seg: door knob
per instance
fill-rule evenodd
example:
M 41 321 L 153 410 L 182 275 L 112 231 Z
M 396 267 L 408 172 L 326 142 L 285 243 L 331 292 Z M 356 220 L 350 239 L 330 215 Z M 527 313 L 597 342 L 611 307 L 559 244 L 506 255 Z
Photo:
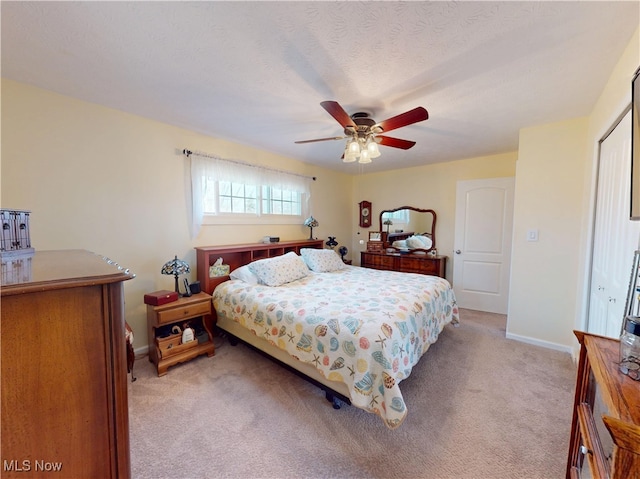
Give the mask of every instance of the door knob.
M 461 254 L 461 250 L 458 249 L 456 250 L 455 251 L 456 254 Z

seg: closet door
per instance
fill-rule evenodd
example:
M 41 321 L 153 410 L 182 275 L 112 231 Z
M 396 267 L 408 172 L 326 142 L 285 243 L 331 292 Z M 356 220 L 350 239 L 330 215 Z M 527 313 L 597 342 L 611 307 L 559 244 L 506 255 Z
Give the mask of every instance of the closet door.
M 589 305 L 588 332 L 614 338 L 619 336 L 623 317 L 634 252 L 638 247 L 638 240 L 640 236 L 640 222 L 630 221 L 630 179 L 631 157 L 631 112 L 628 112 L 600 145 L 596 206 Z

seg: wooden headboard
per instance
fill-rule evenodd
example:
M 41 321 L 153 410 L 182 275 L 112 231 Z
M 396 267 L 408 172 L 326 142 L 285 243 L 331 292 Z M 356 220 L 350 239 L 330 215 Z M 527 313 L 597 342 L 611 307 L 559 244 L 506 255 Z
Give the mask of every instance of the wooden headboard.
M 229 265 L 230 271 L 257 260 L 279 256 L 292 251 L 299 255 L 302 248 L 310 248 L 323 249 L 323 240 L 298 240 L 273 243 L 258 243 L 216 246 L 196 247 L 197 259 L 197 279 L 200 283 L 201 291 L 212 294 L 216 286 L 229 279 L 229 275 L 210 278 L 208 269 L 215 263 L 218 258 L 222 258 L 224 264 Z

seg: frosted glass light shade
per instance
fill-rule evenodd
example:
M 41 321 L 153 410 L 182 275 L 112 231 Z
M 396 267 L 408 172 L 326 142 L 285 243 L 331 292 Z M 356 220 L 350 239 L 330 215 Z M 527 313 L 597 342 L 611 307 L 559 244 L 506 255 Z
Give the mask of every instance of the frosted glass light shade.
M 357 155 L 350 153 L 349 149 L 347 146 L 343 155 L 343 162 L 347 163 L 354 162 L 357 160 Z
M 368 143 L 367 148 L 369 155 L 370 158 L 376 158 L 380 156 L 380 153 L 377 142 L 376 143 L 375 139 L 371 138 Z
M 360 146 L 357 140 L 353 139 L 348 143 L 347 148 L 350 156 L 354 156 L 356 157 L 360 155 Z

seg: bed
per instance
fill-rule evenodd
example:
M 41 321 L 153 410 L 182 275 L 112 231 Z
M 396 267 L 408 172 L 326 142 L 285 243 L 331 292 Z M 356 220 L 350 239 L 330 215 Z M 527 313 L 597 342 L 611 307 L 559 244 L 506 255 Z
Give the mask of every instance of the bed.
M 442 331 L 446 324 L 458 322 L 458 310 L 452 288 L 446 280 L 440 277 L 369 269 L 345 265 L 333 250 L 302 248 L 298 253 L 292 251 L 277 257 L 262 259 L 233 269 L 230 280 L 220 283 L 213 292 L 212 298 L 217 320 L 216 326 L 233 338 L 238 338 L 298 372 L 327 391 L 329 400 L 335 394 L 344 401 L 381 417 L 387 427 L 394 429 L 401 425 L 408 412 L 399 386 Z

